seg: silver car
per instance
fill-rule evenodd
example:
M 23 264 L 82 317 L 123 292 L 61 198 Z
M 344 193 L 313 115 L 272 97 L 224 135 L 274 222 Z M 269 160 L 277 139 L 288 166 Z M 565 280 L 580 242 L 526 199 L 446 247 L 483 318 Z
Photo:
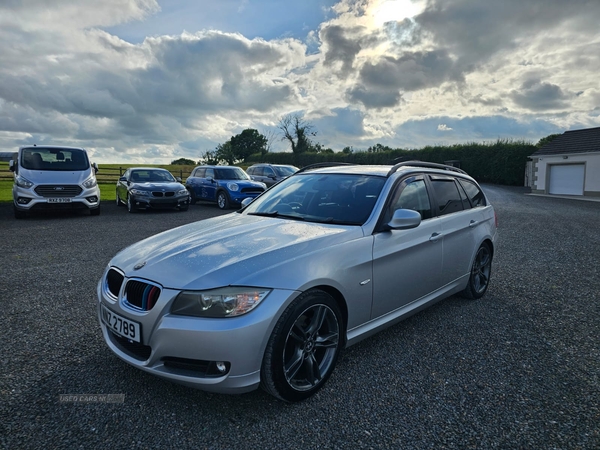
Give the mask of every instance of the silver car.
M 391 166 L 341 166 L 305 168 L 278 184 L 235 213 L 190 224 L 150 237 L 123 250 L 110 261 L 98 285 L 98 315 L 105 341 L 118 357 L 139 369 L 185 385 L 219 393 L 241 393 L 260 387 L 278 398 L 290 402 L 303 400 L 318 391 L 331 375 L 341 350 L 448 296 L 459 293 L 469 298 L 480 298 L 488 289 L 496 240 L 497 216 L 478 183 L 458 168 L 421 162 L 406 162 Z

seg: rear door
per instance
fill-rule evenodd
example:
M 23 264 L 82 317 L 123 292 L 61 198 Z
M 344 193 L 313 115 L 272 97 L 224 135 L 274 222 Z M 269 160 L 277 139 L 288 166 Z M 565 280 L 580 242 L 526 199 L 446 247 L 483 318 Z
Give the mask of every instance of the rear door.
M 433 216 L 428 189 L 423 176 L 414 176 L 404 180 L 398 185 L 384 214 L 383 223 L 389 222 L 395 210 L 402 208 L 416 210 L 422 215 L 422 221 L 418 227 L 407 230 L 393 230 L 377 232 L 374 236 L 373 261 L 373 299 L 372 318 L 376 318 L 415 301 L 439 288 L 442 265 L 441 220 Z
M 452 176 L 434 175 L 428 175 L 435 199 L 435 214 L 439 217 L 441 225 L 443 256 L 443 264 L 441 276 L 441 285 L 445 286 L 456 281 L 469 274 L 472 259 L 478 244 L 477 235 L 474 229 L 480 226 L 483 222 L 483 217 L 481 209 L 472 209 L 464 190 Z

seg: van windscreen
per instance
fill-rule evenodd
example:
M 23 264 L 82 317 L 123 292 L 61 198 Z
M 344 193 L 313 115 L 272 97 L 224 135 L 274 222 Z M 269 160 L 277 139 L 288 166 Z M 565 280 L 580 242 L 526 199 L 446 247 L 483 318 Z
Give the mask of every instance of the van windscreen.
M 21 164 L 23 168 L 30 170 L 65 171 L 78 171 L 85 170 L 90 167 L 87 155 L 83 150 L 64 148 L 52 148 L 34 147 L 22 149 Z

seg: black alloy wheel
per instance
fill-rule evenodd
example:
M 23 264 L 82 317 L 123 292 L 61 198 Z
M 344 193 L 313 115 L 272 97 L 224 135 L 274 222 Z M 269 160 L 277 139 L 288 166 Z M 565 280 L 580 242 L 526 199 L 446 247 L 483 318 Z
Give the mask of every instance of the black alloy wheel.
M 306 399 L 321 389 L 333 371 L 343 344 L 343 335 L 344 325 L 340 310 L 334 299 L 324 291 L 312 290 L 301 295 L 285 310 L 276 325 L 267 346 L 261 371 L 261 387 L 269 393 L 285 401 L 294 402 Z
M 462 292 L 462 296 L 469 299 L 479 299 L 485 294 L 489 286 L 491 274 L 492 258 L 492 254 L 490 246 L 487 243 L 483 243 L 479 248 L 474 259 L 469 280 L 466 289 Z

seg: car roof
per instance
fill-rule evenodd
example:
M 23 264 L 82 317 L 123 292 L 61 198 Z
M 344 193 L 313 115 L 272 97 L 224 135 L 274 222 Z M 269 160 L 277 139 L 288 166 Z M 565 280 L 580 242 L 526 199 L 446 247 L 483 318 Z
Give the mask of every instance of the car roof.
M 131 167 L 127 170 L 157 170 L 170 172 L 167 169 L 154 167 Z
M 413 172 L 424 172 L 443 175 L 461 176 L 468 179 L 473 179 L 468 174 L 460 169 L 450 166 L 439 164 L 416 161 L 410 161 L 392 165 L 351 165 L 347 164 L 324 167 L 319 167 L 311 168 L 308 166 L 302 169 L 297 175 L 312 173 L 345 174 L 368 175 L 389 177 L 396 173 L 401 175 Z

